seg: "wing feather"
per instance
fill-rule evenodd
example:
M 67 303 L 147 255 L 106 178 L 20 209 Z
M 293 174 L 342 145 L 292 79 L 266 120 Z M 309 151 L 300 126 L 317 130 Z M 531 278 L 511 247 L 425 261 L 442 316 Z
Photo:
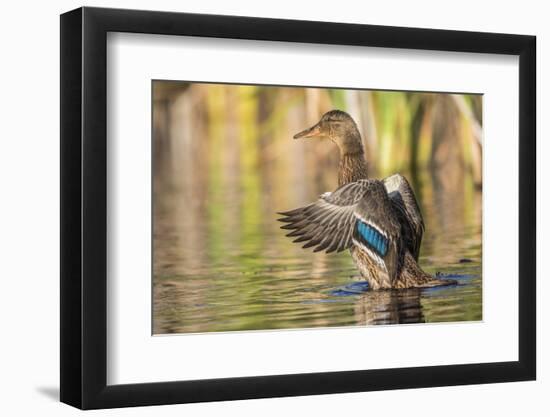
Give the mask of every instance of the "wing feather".
M 280 213 L 283 217 L 278 220 L 286 224 L 280 228 L 292 231 L 286 236 L 298 238 L 293 241 L 297 243 L 305 242 L 303 248 L 314 248 L 315 252 L 324 251 L 328 253 L 336 251 L 340 252 L 351 247 L 352 243 L 352 234 L 355 221 L 354 211 L 358 203 L 363 198 L 370 180 L 362 180 L 344 185 L 333 192 L 323 194 L 317 202 L 295 209 Z
M 354 242 L 358 245 L 363 246 L 367 253 L 376 260 L 379 259 L 384 263 L 389 277 L 392 282 L 398 277 L 402 266 L 403 255 L 401 241 L 401 226 L 397 212 L 393 209 L 393 204 L 382 181 L 378 181 L 373 183 L 366 197 L 358 205 L 355 213 L 358 224 L 352 237 Z M 379 239 L 384 239 L 387 246 L 387 250 L 380 250 Z M 372 239 L 372 234 L 361 232 L 361 227 L 376 231 Z
M 385 179 L 381 182 L 376 180 L 362 180 L 342 186 L 333 192 L 324 194 L 314 203 L 281 213 L 283 217 L 277 220 L 285 223 L 281 228 L 288 231 L 287 237 L 295 238 L 292 242 L 303 243 L 303 248 L 313 248 L 314 252 L 339 252 L 351 248 L 355 240 L 357 244 L 356 222 L 364 220 L 376 225 L 388 235 L 388 250 L 383 261 L 392 280 L 397 276 L 402 265 L 403 250 L 409 250 L 417 260 L 424 229 L 424 222 L 412 188 L 403 176 L 397 174 Z

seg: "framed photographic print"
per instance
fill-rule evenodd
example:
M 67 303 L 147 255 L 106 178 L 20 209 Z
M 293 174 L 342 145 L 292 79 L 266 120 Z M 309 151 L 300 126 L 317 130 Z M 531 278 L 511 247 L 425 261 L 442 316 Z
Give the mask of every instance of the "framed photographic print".
M 535 38 L 531 36 L 145 11 L 83 8 L 61 15 L 61 401 L 85 409 L 531 380 L 536 376 L 535 239 Z

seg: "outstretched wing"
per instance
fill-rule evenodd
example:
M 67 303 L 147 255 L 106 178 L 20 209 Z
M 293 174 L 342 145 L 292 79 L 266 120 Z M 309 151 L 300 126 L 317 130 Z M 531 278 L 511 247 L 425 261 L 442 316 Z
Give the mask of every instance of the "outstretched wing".
M 369 183 L 376 180 L 360 180 L 340 187 L 333 192 L 324 194 L 315 203 L 289 211 L 278 213 L 284 216 L 278 220 L 286 223 L 281 229 L 292 230 L 287 236 L 296 238 L 293 242 L 306 242 L 303 247 L 307 248 L 314 247 L 315 252 L 324 250 L 328 253 L 336 251 L 340 252 L 351 247 L 352 243 L 352 236 L 356 219 L 354 213 L 358 203 L 362 200 L 367 190 Z
M 384 179 L 383 182 L 395 211 L 398 217 L 405 246 L 417 261 L 419 255 L 421 243 L 424 231 L 424 222 L 414 192 L 405 177 L 400 174 L 395 174 Z

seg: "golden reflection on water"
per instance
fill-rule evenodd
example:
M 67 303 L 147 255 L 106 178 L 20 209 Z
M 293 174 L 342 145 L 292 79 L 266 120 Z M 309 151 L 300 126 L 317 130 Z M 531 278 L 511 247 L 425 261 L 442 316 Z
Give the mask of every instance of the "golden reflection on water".
M 348 254 L 313 254 L 290 242 L 278 227 L 275 213 L 256 207 L 259 224 L 249 225 L 251 232 L 242 227 L 239 211 L 228 202 L 221 204 L 224 220 L 208 223 L 208 215 L 197 208 L 195 215 L 196 223 L 190 223 L 186 217 L 189 209 L 186 199 L 173 189 L 172 194 L 164 192 L 163 209 L 155 219 L 154 333 L 193 332 L 378 324 L 481 320 L 481 265 L 480 224 L 473 219 L 468 225 L 463 216 L 448 217 L 436 215 L 433 205 L 424 203 L 427 231 L 419 262 L 430 273 L 457 274 L 462 286 L 429 290 L 378 291 L 354 294 L 349 287 L 358 277 Z M 456 199 L 450 199 L 451 211 L 457 211 Z M 339 288 L 350 289 L 349 293 L 335 294 Z

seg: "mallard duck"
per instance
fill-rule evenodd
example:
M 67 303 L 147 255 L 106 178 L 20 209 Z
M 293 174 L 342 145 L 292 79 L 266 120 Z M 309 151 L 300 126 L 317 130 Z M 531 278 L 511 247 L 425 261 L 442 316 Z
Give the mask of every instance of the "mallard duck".
M 278 213 L 284 217 L 278 219 L 286 224 L 281 228 L 292 231 L 286 235 L 295 238 L 294 242 L 304 243 L 303 248 L 311 248 L 315 251 L 338 252 L 349 250 L 356 267 L 371 289 L 426 287 L 451 284 L 455 281 L 437 279 L 424 272 L 417 263 L 424 229 L 424 222 L 412 188 L 404 176 L 396 174 L 381 180 L 367 178 L 367 164 L 360 133 L 352 117 L 343 111 L 333 110 L 323 115 L 317 124 L 295 135 L 293 139 L 308 138 L 328 138 L 336 144 L 340 152 L 338 175 L 338 187 L 335 191 L 325 193 L 314 203 L 292 210 Z

